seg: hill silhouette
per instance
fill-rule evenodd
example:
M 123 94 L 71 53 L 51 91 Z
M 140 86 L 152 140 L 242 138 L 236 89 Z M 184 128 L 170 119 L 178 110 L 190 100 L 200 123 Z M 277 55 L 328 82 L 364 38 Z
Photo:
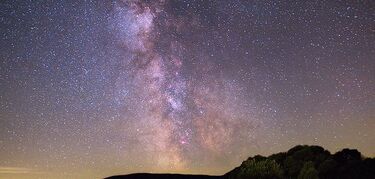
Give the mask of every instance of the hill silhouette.
M 188 179 L 192 178 L 197 179 L 215 178 L 226 179 L 254 179 L 258 178 L 265 179 L 282 179 L 286 178 L 311 179 L 315 179 L 319 178 L 324 179 L 338 178 L 343 179 L 375 179 L 375 158 L 367 158 L 361 155 L 359 151 L 355 149 L 344 149 L 332 155 L 328 150 L 326 150 L 322 147 L 318 146 L 298 145 L 285 152 L 273 154 L 267 157 L 258 155 L 250 157 L 239 166 L 225 174 L 221 176 L 197 175 L 167 174 L 156 174 L 142 173 L 125 175 L 108 177 L 107 179 L 146 179 L 150 178 L 157 179 Z
M 190 178 L 199 179 L 220 179 L 224 176 L 216 176 L 202 175 L 198 175 L 180 174 L 160 174 L 142 173 L 136 173 L 134 174 L 124 175 L 108 177 L 107 179 L 192 179 Z

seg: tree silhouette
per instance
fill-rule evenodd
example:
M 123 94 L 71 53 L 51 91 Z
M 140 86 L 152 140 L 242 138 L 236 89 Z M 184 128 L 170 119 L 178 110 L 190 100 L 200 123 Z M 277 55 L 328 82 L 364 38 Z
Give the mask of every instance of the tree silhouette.
M 281 178 L 319 178 L 323 179 L 338 178 L 361 178 L 365 179 L 370 178 L 375 178 L 375 159 L 371 158 L 364 158 L 359 151 L 352 149 L 344 149 L 332 155 L 330 152 L 319 146 L 298 145 L 285 152 L 283 152 L 271 155 L 269 157 L 259 156 L 250 157 L 249 159 L 242 163 L 243 164 L 225 175 L 223 177 L 232 178 L 269 178 L 270 175 L 266 175 L 268 171 L 264 168 L 269 168 L 273 171 L 277 171 L 278 175 L 273 176 L 273 178 L 280 178 L 280 173 L 282 173 Z M 272 161 L 279 165 L 276 167 L 271 167 L 275 164 L 266 164 L 261 162 L 265 161 L 269 162 Z M 274 168 L 280 168 L 282 172 L 272 169 Z
M 312 161 L 308 161 L 310 162 L 306 162 L 303 166 L 299 174 L 298 179 L 316 179 L 320 178 L 318 176 L 318 171 L 315 169 L 314 164 Z
M 257 159 L 251 159 L 244 162 L 243 163 L 237 175 L 236 175 L 232 178 L 242 178 L 255 179 L 260 178 L 269 179 L 282 178 L 282 170 L 279 164 L 274 161 L 275 160 L 266 159 L 262 159 L 258 157 Z
M 109 178 L 119 178 L 131 179 L 135 178 L 172 179 L 197 178 L 201 179 L 205 178 L 236 179 L 279 179 L 283 178 L 288 179 L 318 179 L 334 179 L 338 178 L 343 179 L 375 179 L 375 158 L 364 158 L 360 152 L 354 149 L 344 149 L 332 155 L 331 156 L 330 152 L 319 146 L 298 145 L 285 152 L 274 154 L 267 157 L 257 155 L 253 157 L 250 157 L 239 166 L 222 176 L 192 175 L 166 174 L 136 174 L 121 176 L 115 176 Z

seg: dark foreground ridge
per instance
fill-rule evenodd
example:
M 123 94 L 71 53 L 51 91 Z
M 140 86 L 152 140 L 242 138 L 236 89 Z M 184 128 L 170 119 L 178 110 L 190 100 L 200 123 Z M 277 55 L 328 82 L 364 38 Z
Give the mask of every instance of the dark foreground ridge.
M 355 149 L 344 149 L 332 155 L 330 152 L 319 146 L 297 145 L 286 152 L 282 152 L 265 157 L 258 155 L 251 157 L 246 160 L 238 167 L 221 176 L 197 175 L 169 174 L 157 174 L 141 173 L 109 177 L 106 179 L 189 179 L 212 179 L 216 178 L 227 179 L 282 179 L 286 178 L 311 179 L 329 179 L 333 178 L 348 179 L 375 179 L 375 158 L 367 158 L 361 155 L 361 153 Z
M 113 176 L 106 179 L 192 179 L 190 178 L 199 179 L 218 179 L 223 177 L 221 176 L 217 176 L 201 175 L 197 175 L 179 174 L 159 174 L 141 173 L 138 173 L 134 174 L 125 175 L 117 176 Z

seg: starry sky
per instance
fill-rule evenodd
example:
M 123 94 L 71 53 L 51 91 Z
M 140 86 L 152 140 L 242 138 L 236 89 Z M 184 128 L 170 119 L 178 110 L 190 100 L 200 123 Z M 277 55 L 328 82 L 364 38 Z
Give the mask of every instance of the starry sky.
M 334 152 L 346 147 L 359 149 L 364 156 L 375 157 L 375 3 L 371 1 L 295 1 L 196 0 L 186 1 L 181 0 L 65 1 L 5 1 L 0 2 L 0 178 L 99 178 L 112 175 L 136 172 L 154 172 L 222 174 L 237 166 L 248 157 L 257 154 L 267 155 L 286 150 L 297 144 L 311 144 L 320 145 Z

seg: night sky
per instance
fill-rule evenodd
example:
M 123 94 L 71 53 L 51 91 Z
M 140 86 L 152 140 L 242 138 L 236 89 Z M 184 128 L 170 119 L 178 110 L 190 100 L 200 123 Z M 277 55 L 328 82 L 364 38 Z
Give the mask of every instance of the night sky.
M 364 156 L 375 157 L 375 3 L 371 1 L 226 1 L 155 1 L 41 1 L 6 1 L 0 2 L 0 173 L 0 178 L 95 178 L 135 172 L 154 172 L 222 174 L 234 168 L 250 156 L 258 154 L 266 155 L 287 150 L 298 144 L 309 144 L 320 145 L 334 152 L 343 148 L 357 148 Z

